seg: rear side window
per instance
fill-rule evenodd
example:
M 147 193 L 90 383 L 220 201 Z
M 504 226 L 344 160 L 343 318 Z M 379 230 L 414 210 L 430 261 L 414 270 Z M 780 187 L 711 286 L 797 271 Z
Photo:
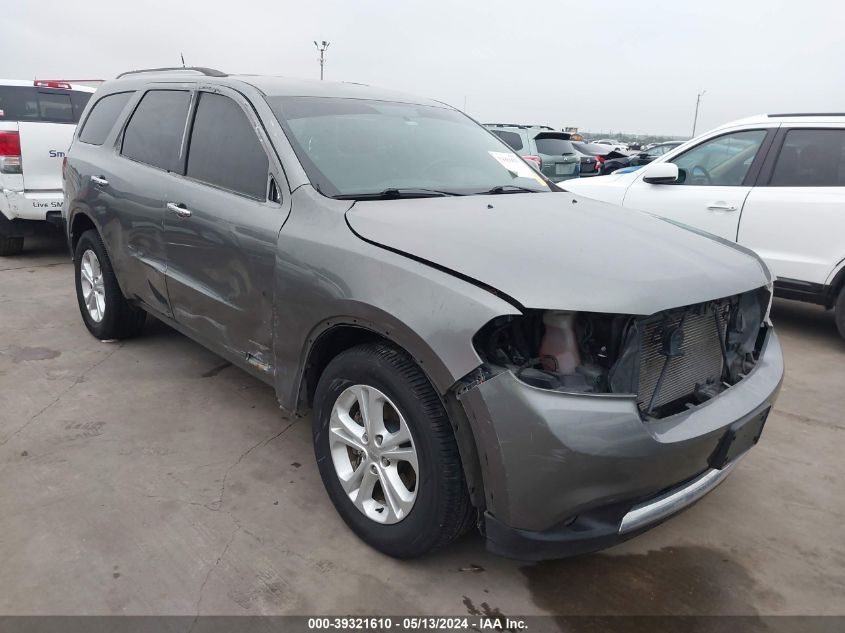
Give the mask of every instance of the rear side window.
M 180 171 L 181 163 L 180 152 L 188 110 L 190 95 L 189 91 L 163 90 L 153 90 L 146 93 L 135 110 L 125 130 L 121 153 L 130 159 L 169 171 Z
M 269 164 L 268 159 L 250 122 L 238 104 L 226 96 L 204 92 L 200 94 L 193 125 L 188 156 L 186 175 L 197 180 L 262 201 L 266 198 Z
M 67 123 L 73 124 L 78 123 L 81 113 L 90 97 L 90 93 L 78 91 L 49 89 L 24 86 L 0 86 L 0 121 L 44 122 Z
M 84 124 L 79 136 L 79 141 L 94 145 L 102 145 L 114 125 L 117 118 L 134 92 L 125 92 L 108 95 L 98 100 L 94 105 Z
M 534 138 L 538 153 L 553 156 L 559 156 L 574 153 L 574 149 L 570 140 L 558 137 L 547 135 L 539 135 Z
M 837 129 L 793 129 L 788 132 L 777 159 L 769 186 L 794 186 L 798 187 L 813 186 L 845 186 L 845 130 Z
M 514 150 L 519 151 L 523 149 L 523 142 L 519 133 L 506 131 L 492 130 L 493 134 L 497 136 Z

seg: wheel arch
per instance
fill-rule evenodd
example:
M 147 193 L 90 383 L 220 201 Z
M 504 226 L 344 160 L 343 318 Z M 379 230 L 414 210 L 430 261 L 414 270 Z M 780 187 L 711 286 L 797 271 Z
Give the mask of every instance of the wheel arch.
M 844 259 L 838 263 L 831 275 L 829 284 L 827 286 L 827 290 L 825 298 L 825 306 L 829 308 L 833 306 L 836 302 L 840 291 L 845 285 L 845 259 Z
M 449 372 L 437 359 L 432 350 L 416 348 L 405 337 L 396 336 L 397 330 L 381 327 L 370 321 L 354 317 L 345 317 L 323 321 L 309 338 L 296 388 L 295 411 L 298 415 L 304 415 L 312 408 L 314 394 L 321 375 L 333 358 L 357 345 L 374 342 L 384 342 L 407 353 L 429 380 L 440 398 L 453 430 L 472 504 L 483 514 L 486 504 L 482 470 L 475 435 L 471 423 L 463 406 L 456 397 L 455 384 L 448 378 Z
M 68 242 L 71 252 L 71 256 L 75 258 L 75 250 L 81 236 L 85 231 L 94 229 L 99 234 L 101 238 L 103 237 L 101 229 L 91 215 L 84 211 L 80 210 L 76 210 L 70 215 L 68 223 Z

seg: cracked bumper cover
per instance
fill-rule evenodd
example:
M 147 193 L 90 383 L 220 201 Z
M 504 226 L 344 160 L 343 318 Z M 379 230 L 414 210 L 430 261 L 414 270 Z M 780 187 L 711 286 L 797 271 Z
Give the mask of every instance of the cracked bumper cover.
M 776 334 L 769 328 L 758 363 L 745 379 L 708 402 L 690 411 L 647 423 L 641 420 L 634 397 L 622 396 L 574 395 L 537 389 L 520 382 L 511 372 L 502 372 L 459 396 L 472 425 L 482 466 L 486 499 L 485 528 L 488 549 L 502 555 L 534 560 L 563 557 L 602 549 L 642 532 L 695 502 L 721 482 L 735 465 L 737 459 L 720 469 L 710 467 L 710 460 L 732 423 L 767 410 L 775 402 L 783 377 L 783 357 Z

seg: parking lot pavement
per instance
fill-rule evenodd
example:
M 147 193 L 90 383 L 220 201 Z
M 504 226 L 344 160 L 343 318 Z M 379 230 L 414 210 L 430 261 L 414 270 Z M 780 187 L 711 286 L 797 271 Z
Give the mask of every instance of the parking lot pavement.
M 84 330 L 74 296 L 72 269 L 60 241 L 44 239 L 21 256 L 0 261 L 0 614 L 345 614 L 471 613 L 532 614 L 842 614 L 845 591 L 845 554 L 842 444 L 845 439 L 845 344 L 837 336 L 831 315 L 811 306 L 777 301 L 773 315 L 785 348 L 787 375 L 779 402 L 769 420 L 760 444 L 721 487 L 693 508 L 647 534 L 601 554 L 530 565 L 490 556 L 476 534 L 426 559 L 402 562 L 379 555 L 358 541 L 337 516 L 322 488 L 310 445 L 310 420 L 285 418 L 277 408 L 271 389 L 158 322 L 148 324 L 144 337 L 120 343 L 99 343 Z

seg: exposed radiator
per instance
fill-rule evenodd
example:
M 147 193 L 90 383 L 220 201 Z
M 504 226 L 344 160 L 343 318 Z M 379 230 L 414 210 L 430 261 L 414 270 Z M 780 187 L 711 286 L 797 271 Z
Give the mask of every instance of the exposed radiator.
M 691 395 L 702 385 L 718 383 L 722 377 L 724 361 L 722 352 L 721 341 L 724 334 L 729 304 L 725 302 L 693 306 L 681 311 L 673 311 L 656 315 L 642 320 L 638 399 L 641 410 L 647 413 Z M 683 334 L 672 332 L 679 329 Z

